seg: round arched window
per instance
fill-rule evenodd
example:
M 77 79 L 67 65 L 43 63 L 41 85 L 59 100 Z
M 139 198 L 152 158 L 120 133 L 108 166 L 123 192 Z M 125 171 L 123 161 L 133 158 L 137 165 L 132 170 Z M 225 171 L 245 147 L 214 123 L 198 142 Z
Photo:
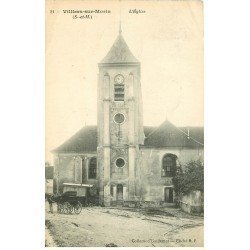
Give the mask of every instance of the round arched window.
M 118 158 L 115 163 L 117 167 L 121 167 L 119 168 L 124 167 L 125 163 L 125 160 L 122 158 Z
M 162 176 L 169 177 L 173 176 L 175 171 L 176 165 L 177 156 L 172 154 L 168 154 L 164 156 L 162 164 Z
M 117 113 L 114 117 L 114 121 L 119 124 L 123 123 L 125 119 L 124 115 L 121 113 Z

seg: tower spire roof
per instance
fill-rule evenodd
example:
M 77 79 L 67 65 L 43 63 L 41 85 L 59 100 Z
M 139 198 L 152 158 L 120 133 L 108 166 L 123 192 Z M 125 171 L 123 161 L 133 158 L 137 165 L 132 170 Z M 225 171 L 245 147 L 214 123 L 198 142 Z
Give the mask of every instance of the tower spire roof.
M 139 63 L 139 62 L 132 53 L 129 48 L 124 39 L 122 35 L 121 22 L 120 23 L 119 32 L 118 36 L 115 41 L 111 48 L 107 54 L 100 63 L 102 64 L 115 63 Z

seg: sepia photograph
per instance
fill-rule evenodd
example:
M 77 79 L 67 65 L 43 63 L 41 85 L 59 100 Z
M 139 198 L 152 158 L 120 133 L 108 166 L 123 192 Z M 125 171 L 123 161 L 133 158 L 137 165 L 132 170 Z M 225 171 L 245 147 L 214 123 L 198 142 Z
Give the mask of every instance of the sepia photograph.
M 155 248 L 194 250 L 211 249 L 244 250 L 248 248 L 250 218 L 248 214 L 249 202 L 248 196 L 250 170 L 248 162 L 250 134 L 249 129 L 250 85 L 249 63 L 250 53 L 249 12 L 250 4 L 248 0 L 237 1 L 173 0 L 14 0 L 1 2 L 1 99 L 1 224 L 2 228 L 1 249 L 23 249 L 27 250 L 57 248 L 98 248 L 115 247 L 120 249 Z
M 45 99 L 46 119 L 45 130 L 45 247 L 204 247 L 204 157 L 203 50 L 203 2 L 198 0 L 177 1 L 171 0 L 105 0 L 101 1 L 81 0 L 46 0 L 45 21 L 46 30 L 45 51 L 46 88 Z

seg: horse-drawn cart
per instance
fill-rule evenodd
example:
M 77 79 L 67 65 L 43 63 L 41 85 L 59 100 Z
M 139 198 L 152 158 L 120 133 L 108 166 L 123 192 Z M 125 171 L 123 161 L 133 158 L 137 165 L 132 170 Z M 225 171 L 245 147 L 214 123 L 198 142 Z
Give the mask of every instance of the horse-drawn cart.
M 73 213 L 73 211 L 77 214 L 79 214 L 81 212 L 82 208 L 82 204 L 80 201 L 82 200 L 81 197 L 77 196 L 77 192 L 75 191 L 67 191 L 57 198 L 57 209 L 59 213 L 67 213 L 65 214 Z
M 63 191 L 62 195 L 50 197 L 51 202 L 56 202 L 57 204 L 57 211 L 60 213 L 70 214 L 71 213 L 79 214 L 82 210 L 82 206 L 86 206 L 88 193 L 88 189 L 92 187 L 93 185 L 84 184 L 64 183 L 63 184 Z

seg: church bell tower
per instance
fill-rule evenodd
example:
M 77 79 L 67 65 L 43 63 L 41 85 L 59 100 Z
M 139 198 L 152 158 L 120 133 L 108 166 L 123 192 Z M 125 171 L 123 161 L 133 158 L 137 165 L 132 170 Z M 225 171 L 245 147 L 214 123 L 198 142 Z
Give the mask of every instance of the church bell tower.
M 99 178 L 99 191 L 100 199 L 105 205 L 118 204 L 124 204 L 124 202 L 136 201 L 140 194 L 139 179 L 140 158 L 139 149 L 139 145 L 144 143 L 144 138 L 142 112 L 141 83 L 140 82 L 140 63 L 131 52 L 123 37 L 120 29 L 118 36 L 108 53 L 98 65 L 99 69 L 98 82 L 98 123 L 97 127 L 98 133 L 98 146 L 97 151 Z

